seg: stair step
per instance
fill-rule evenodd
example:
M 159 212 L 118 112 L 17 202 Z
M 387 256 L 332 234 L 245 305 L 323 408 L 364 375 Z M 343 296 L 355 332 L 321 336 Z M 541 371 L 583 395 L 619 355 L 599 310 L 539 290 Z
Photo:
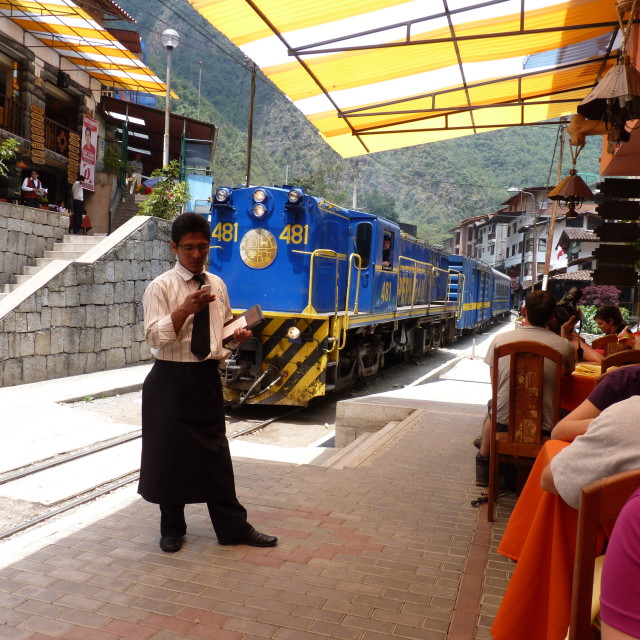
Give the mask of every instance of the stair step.
M 94 246 L 95 246 L 95 243 L 88 243 L 66 242 L 56 243 L 53 246 L 53 251 L 58 251 L 69 252 L 71 251 L 84 253 Z
M 73 235 L 75 234 L 65 234 L 63 237 L 63 243 L 66 244 L 91 245 L 94 245 L 100 242 L 103 238 L 99 236 Z
M 30 274 L 17 274 L 13 276 L 15 278 L 16 282 L 18 285 L 22 284 L 30 279 L 33 276 Z
M 10 293 L 15 287 L 17 285 L 13 284 L 2 284 L 4 285 L 0 285 L 0 292 L 6 294 Z
M 51 258 L 37 258 L 35 259 L 36 265 L 37 267 L 41 268 L 52 262 L 55 259 Z
M 23 273 L 26 275 L 33 275 L 40 271 L 42 268 L 42 266 L 35 265 L 37 266 L 24 266 L 23 269 Z
M 57 251 L 45 251 L 44 256 L 45 258 L 74 260 L 82 256 L 87 250 L 75 251 L 63 251 L 59 250 Z

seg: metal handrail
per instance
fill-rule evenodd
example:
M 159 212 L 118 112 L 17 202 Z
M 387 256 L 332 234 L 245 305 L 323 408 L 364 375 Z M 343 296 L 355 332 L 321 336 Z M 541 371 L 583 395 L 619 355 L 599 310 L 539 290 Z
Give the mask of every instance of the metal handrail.
M 357 271 L 357 279 L 353 313 L 358 314 L 359 289 L 360 285 L 361 268 L 362 260 L 360 254 L 354 253 L 350 255 L 346 298 L 345 309 L 348 318 L 349 308 L 349 304 L 351 285 L 351 278 L 353 263 L 356 258 L 358 262 Z
M 429 278 L 429 292 L 431 289 L 432 281 L 432 277 L 434 266 L 430 263 L 418 260 L 404 256 L 400 256 L 399 261 L 399 270 L 401 267 L 401 262 L 404 260 L 414 263 L 414 267 L 412 285 L 412 290 L 410 304 L 411 309 L 413 309 L 415 302 L 415 298 L 417 289 L 416 285 L 417 275 L 417 266 L 422 265 L 427 268 L 422 272 Z M 430 295 L 426 292 L 429 306 L 430 306 Z M 428 272 L 430 276 L 427 276 Z
M 453 270 L 449 269 L 449 277 L 448 292 L 447 301 L 450 301 L 451 293 L 450 288 L 451 278 L 454 274 L 458 276 L 458 316 L 462 317 L 463 312 L 465 285 L 465 275 L 460 271 Z

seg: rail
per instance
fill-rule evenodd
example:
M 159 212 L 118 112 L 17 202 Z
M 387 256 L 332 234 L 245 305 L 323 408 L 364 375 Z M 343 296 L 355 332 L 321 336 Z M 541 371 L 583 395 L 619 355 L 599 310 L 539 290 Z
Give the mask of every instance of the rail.
M 338 348 L 340 349 L 338 337 L 339 339 L 339 328 L 337 332 L 335 327 L 338 327 L 338 316 L 339 308 L 338 303 L 339 281 L 339 268 L 338 270 L 340 255 L 336 251 L 327 249 L 317 249 L 312 252 L 293 250 L 293 252 L 310 256 L 309 287 L 308 285 L 308 299 L 307 306 L 302 313 L 310 315 L 315 312 L 312 304 L 314 288 L 313 286 L 314 280 L 314 273 L 315 257 L 322 257 L 329 258 L 335 260 L 335 286 L 334 299 L 335 303 L 334 308 L 334 335 L 333 333 L 334 344 L 338 344 Z M 346 327 L 343 331 L 346 340 Z
M 460 271 L 453 270 L 449 270 L 449 279 L 447 289 L 447 301 L 451 301 L 451 282 L 452 276 L 457 275 L 458 277 L 458 290 L 457 294 L 458 308 L 458 317 L 462 317 L 463 312 L 465 285 L 465 275 Z
M 410 303 L 411 310 L 414 307 L 417 288 L 416 284 L 418 272 L 418 264 L 427 267 L 421 272 L 425 274 L 425 278 L 428 278 L 429 286 L 428 290 L 424 292 L 428 307 L 430 306 L 430 300 L 431 296 L 429 294 L 432 289 L 433 272 L 434 268 L 431 263 L 421 261 L 405 256 L 400 256 L 399 261 L 399 269 L 401 269 L 403 260 L 413 263 L 413 268 L 412 289 Z M 404 267 L 408 269 L 412 267 Z
M 0 109 L 0 128 L 10 133 L 23 137 L 23 126 L 25 107 L 22 103 L 14 98 L 6 96 L 3 98 L 0 94 L 0 105 L 5 104 Z

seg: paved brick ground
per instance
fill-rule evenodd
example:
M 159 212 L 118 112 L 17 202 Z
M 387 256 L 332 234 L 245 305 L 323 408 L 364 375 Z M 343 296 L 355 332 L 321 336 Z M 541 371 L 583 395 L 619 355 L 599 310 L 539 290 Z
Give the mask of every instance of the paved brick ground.
M 374 452 L 353 467 L 338 468 L 244 460 L 235 461 L 238 492 L 256 527 L 280 537 L 280 544 L 272 549 L 218 546 L 205 511 L 199 504 L 187 507 L 188 532 L 182 551 L 167 555 L 158 548 L 158 508 L 128 496 L 125 506 L 70 530 L 50 542 L 34 546 L 26 557 L 0 565 L 0 638 L 18 640 L 174 640 L 186 638 L 225 640 L 381 640 L 391 638 L 422 640 L 463 640 L 491 638 L 488 630 L 509 576 L 511 564 L 494 553 L 513 501 L 503 498 L 495 527 L 486 522 L 486 507 L 475 508 L 469 503 L 481 493 L 474 485 L 473 440 L 485 410 L 478 405 L 425 404 Z

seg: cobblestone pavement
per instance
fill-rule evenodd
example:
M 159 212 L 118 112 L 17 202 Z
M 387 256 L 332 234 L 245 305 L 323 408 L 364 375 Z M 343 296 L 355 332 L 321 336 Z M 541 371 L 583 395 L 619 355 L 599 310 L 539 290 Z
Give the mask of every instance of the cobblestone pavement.
M 219 640 L 381 640 L 391 638 L 426 640 L 489 638 L 488 628 L 509 576 L 510 564 L 496 555 L 495 547 L 509 511 L 510 500 L 503 500 L 496 526 L 490 528 L 484 508 L 476 509 L 470 504 L 480 491 L 475 487 L 472 443 L 484 410 L 482 406 L 429 402 L 399 424 L 390 428 L 373 453 L 353 458 L 348 466 L 316 466 L 242 459 L 235 460 L 237 489 L 254 525 L 281 538 L 277 548 L 219 547 L 201 504 L 187 507 L 189 529 L 182 551 L 167 555 L 158 548 L 158 508 L 142 501 L 130 490 L 122 491 L 105 504 L 40 529 L 0 545 L 0 638 L 16 640 L 92 640 L 208 638 Z

